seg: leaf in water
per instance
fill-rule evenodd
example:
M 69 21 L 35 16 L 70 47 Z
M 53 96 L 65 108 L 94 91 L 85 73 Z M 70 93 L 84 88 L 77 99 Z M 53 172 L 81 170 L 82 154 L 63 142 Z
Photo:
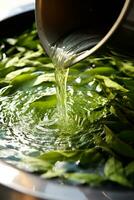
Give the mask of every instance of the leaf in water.
M 54 73 L 51 73 L 47 74 L 41 74 L 43 75 L 38 76 L 33 84 L 33 86 L 36 86 L 43 83 L 44 82 L 55 82 L 55 80 Z
M 45 96 L 40 98 L 35 100 L 35 101 L 31 103 L 30 107 L 33 108 L 35 108 L 41 111 L 43 111 L 43 109 L 49 109 L 53 107 L 56 107 L 56 102 L 57 100 L 55 95 L 48 95 L 50 96 L 47 95 Z
M 53 66 L 51 59 L 49 57 L 45 56 L 40 56 L 42 57 L 38 57 L 37 60 L 38 61 L 45 66 L 45 65 L 49 68 L 54 68 L 54 64 Z
M 106 142 L 109 146 L 112 149 L 119 154 L 127 157 L 134 158 L 134 149 L 128 144 L 123 141 L 120 140 L 107 126 L 105 126 Z
M 5 68 L 8 68 L 13 66 L 17 63 L 19 62 L 19 57 L 17 56 L 14 57 L 9 59 L 5 65 Z
M 14 71 L 9 73 L 9 74 L 6 75 L 5 80 L 8 81 L 12 80 L 18 76 L 24 73 L 29 73 L 34 71 L 35 69 L 36 68 L 26 67 L 18 70 L 16 70 Z
M 17 39 L 13 38 L 8 38 L 6 41 L 11 45 L 15 45 L 17 41 Z
M 119 174 L 123 174 L 123 167 L 121 162 L 117 160 L 113 157 L 111 158 L 106 162 L 104 170 L 104 174 L 108 177 L 115 173 Z
M 95 77 L 100 80 L 104 81 L 105 86 L 112 89 L 123 92 L 127 92 L 129 91 L 122 86 L 116 82 L 111 80 L 111 79 L 105 76 L 97 75 Z
M 60 177 L 62 177 L 64 173 L 64 171 L 60 170 L 56 171 L 50 170 L 40 176 L 43 178 L 48 179 L 50 179 Z
M 123 62 L 125 63 L 122 62 L 120 66 L 120 70 L 126 74 L 131 77 L 134 77 L 134 67 L 132 63 L 130 62 Z
M 52 164 L 51 166 L 50 162 L 45 161 L 34 157 L 25 157 L 22 161 L 21 163 L 20 161 L 19 167 L 20 167 L 28 171 L 33 172 L 45 172 L 51 169 L 52 168 Z
M 64 151 L 60 150 L 62 151 L 51 151 L 47 153 L 42 154 L 39 158 L 50 162 L 54 164 L 55 162 L 60 161 L 66 161 L 73 162 L 79 160 L 79 157 L 80 159 L 82 153 L 84 152 L 82 151 L 77 150 L 79 151 L 76 150 L 76 151 L 71 150 L 73 151 L 69 150 L 71 151 Z
M 89 184 L 91 186 L 97 186 L 101 184 L 102 182 L 106 181 L 106 178 L 103 177 L 97 174 L 89 173 L 67 173 L 69 174 L 65 174 L 64 177 L 68 180 L 78 184 Z
M 37 46 L 39 43 L 39 41 L 35 39 L 36 34 L 31 34 L 25 33 L 19 37 L 17 42 L 16 45 L 25 47 L 29 49 L 33 49 L 32 50 L 37 48 Z
M 99 165 L 99 163 L 103 161 L 103 159 L 101 153 L 100 153 L 94 148 L 87 150 L 83 150 L 83 152 L 80 158 L 80 165 L 83 165 L 81 166 L 86 167 L 93 166 L 94 164 Z
M 32 81 L 38 76 L 35 74 L 22 74 L 14 78 L 11 82 L 11 83 L 14 87 L 15 89 L 20 87 L 21 88 L 25 86 L 28 88 L 28 82 Z
M 8 93 L 12 87 L 12 85 L 9 85 L 5 87 L 4 86 L 1 90 L 0 88 L 0 95 L 2 96 L 8 94 Z
M 127 176 L 134 175 L 134 161 L 132 162 L 131 162 L 125 167 L 125 171 Z
M 127 187 L 132 187 L 132 185 L 127 179 L 125 176 L 125 171 L 123 167 L 121 162 L 112 157 L 112 158 L 109 159 L 106 163 L 104 169 L 104 173 L 107 178 L 108 179 L 112 181 Z
M 115 155 L 113 151 L 112 151 L 110 147 L 103 139 L 100 135 L 95 135 L 94 138 L 94 142 L 96 146 L 96 147 L 101 148 L 103 152 L 107 152 L 109 155 L 114 156 Z
M 35 59 L 42 55 L 43 51 L 41 48 L 40 50 L 36 51 L 30 50 L 32 51 L 26 51 L 24 55 L 25 56 L 21 58 L 21 61 L 28 59 L 27 60 Z
M 91 69 L 93 68 L 91 68 L 87 70 L 86 69 L 84 73 L 83 71 L 83 75 L 87 75 L 88 77 L 91 76 L 99 75 L 110 76 L 112 74 L 116 73 L 116 70 L 114 68 L 110 67 L 100 67 L 100 66 L 96 68 Z
M 57 161 L 53 167 L 52 170 L 50 170 L 41 176 L 44 178 L 49 178 L 62 177 L 66 174 L 64 173 L 71 172 L 77 172 L 79 169 L 77 165 L 78 164 L 67 162 L 63 162 L 63 161 L 61 162 Z
M 50 69 L 54 69 L 54 67 L 53 63 L 48 63 L 43 66 Z

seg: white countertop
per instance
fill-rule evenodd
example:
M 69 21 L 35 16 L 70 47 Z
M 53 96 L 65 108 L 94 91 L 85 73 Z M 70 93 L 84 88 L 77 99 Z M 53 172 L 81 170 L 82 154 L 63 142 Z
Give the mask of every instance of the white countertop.
M 22 9 L 22 7 L 31 5 L 32 4 L 33 4 L 35 0 L 0 0 L 0 21 L 5 18 L 9 15 L 12 15 L 13 12 L 17 13 L 18 12 Z

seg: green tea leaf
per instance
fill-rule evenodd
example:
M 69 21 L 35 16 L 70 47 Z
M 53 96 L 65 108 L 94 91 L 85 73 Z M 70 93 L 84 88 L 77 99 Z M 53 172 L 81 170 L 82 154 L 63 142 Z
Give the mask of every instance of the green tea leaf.
M 72 181 L 79 184 L 88 184 L 92 186 L 97 186 L 101 184 L 102 182 L 106 181 L 106 179 L 97 174 L 85 173 L 71 173 L 69 174 L 65 174 L 64 176 L 67 180 Z
M 127 92 L 129 91 L 122 86 L 116 82 L 113 81 L 109 78 L 105 76 L 96 75 L 95 77 L 100 80 L 103 80 L 106 87 L 113 89 L 118 91 L 118 90 L 122 92 Z
M 42 84 L 44 82 L 55 82 L 55 78 L 53 73 L 48 73 L 50 74 L 43 74 L 39 76 L 38 76 L 33 85 L 34 86 L 36 86 Z
M 127 176 L 134 175 L 134 161 L 132 162 L 131 162 L 125 167 L 125 171 Z
M 34 71 L 36 69 L 34 68 L 29 67 L 31 68 L 27 67 L 26 67 L 18 70 L 16 70 L 14 71 L 9 73 L 9 74 L 6 75 L 5 79 L 6 81 L 10 81 L 17 77 L 18 76 L 24 73 L 29 73 Z
M 127 179 L 125 176 L 125 173 L 122 165 L 120 161 L 119 161 L 114 158 L 110 158 L 106 163 L 105 165 L 104 172 L 104 173 L 107 178 L 108 179 L 114 182 L 116 182 L 124 186 L 131 187 L 132 187 L 132 185 Z
M 44 160 L 46 161 L 50 161 L 48 162 L 54 163 L 58 161 L 66 161 L 73 162 L 79 160 L 79 157 L 80 159 L 82 153 L 84 152 L 82 151 L 64 151 L 60 150 L 62 151 L 51 151 L 40 156 L 39 158 Z
M 20 167 L 22 168 L 22 167 L 26 170 L 30 171 L 31 172 L 43 172 L 47 171 L 52 168 L 52 165 L 50 163 L 37 158 L 31 157 L 27 157 L 25 158 L 24 158 L 22 163 L 20 163 Z
M 105 126 L 106 140 L 106 142 L 110 147 L 112 149 L 116 152 L 120 154 L 121 155 L 132 158 L 134 158 L 134 149 L 128 144 L 122 141 L 117 137 L 113 133 L 107 126 Z

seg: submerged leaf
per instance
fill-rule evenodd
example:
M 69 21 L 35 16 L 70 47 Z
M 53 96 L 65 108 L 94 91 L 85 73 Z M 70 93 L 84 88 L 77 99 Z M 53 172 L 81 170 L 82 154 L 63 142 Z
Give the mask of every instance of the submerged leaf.
M 68 173 L 70 174 L 65 174 L 64 176 L 67 180 L 72 181 L 75 183 L 80 184 L 88 184 L 92 186 L 97 186 L 101 184 L 103 182 L 107 180 L 103 177 L 97 174 L 85 173 Z
M 125 171 L 127 176 L 134 175 L 134 161 L 132 162 L 131 162 L 125 167 Z
M 125 175 L 125 172 L 122 165 L 120 161 L 119 161 L 114 158 L 110 158 L 106 163 L 105 165 L 104 172 L 104 173 L 107 178 L 108 179 L 119 184 L 124 185 L 122 186 L 132 187 L 132 185 L 127 179 Z
M 128 144 L 123 141 L 122 141 L 115 135 L 114 134 L 107 126 L 105 126 L 106 140 L 106 142 L 110 147 L 112 149 L 121 155 L 132 158 L 134 158 L 134 149 Z
M 31 172 L 43 172 L 47 171 L 52 168 L 52 165 L 50 163 L 37 158 L 31 157 L 26 157 L 25 160 L 24 158 L 22 163 L 20 163 L 20 167 L 22 168 L 22 167 L 26 170 L 30 171 Z
M 95 77 L 100 80 L 103 80 L 106 87 L 116 90 L 118 90 L 122 92 L 127 92 L 129 91 L 122 86 L 116 82 L 111 80 L 111 79 L 105 76 L 96 75 Z
M 84 151 L 78 151 L 80 150 L 76 151 L 64 151 L 60 150 L 62 151 L 51 151 L 40 156 L 39 158 L 50 162 L 53 163 L 57 162 L 58 161 L 67 161 L 71 162 L 72 160 L 72 162 L 76 161 L 80 159 L 81 155 L 83 152 Z
M 53 73 L 48 73 L 50 74 L 46 73 L 48 74 L 43 74 L 37 77 L 37 78 L 33 84 L 33 86 L 36 86 L 42 84 L 44 82 L 55 82 L 55 78 Z
M 25 68 L 17 70 L 14 71 L 9 73 L 9 74 L 6 75 L 5 79 L 6 81 L 10 81 L 17 77 L 18 76 L 24 73 L 27 73 L 32 72 L 36 69 L 34 68 L 29 67 L 31 68 L 27 67 L 25 67 Z

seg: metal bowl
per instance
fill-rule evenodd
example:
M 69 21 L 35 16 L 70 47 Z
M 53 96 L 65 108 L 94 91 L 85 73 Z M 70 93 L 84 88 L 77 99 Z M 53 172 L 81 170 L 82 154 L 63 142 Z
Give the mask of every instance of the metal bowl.
M 134 191 L 121 188 L 109 187 L 93 188 L 86 186 L 79 186 L 65 185 L 61 183 L 54 181 L 43 180 L 39 176 L 35 175 L 29 173 L 19 169 L 0 160 L 0 200 L 125 200 L 129 199 L 130 200 L 134 200 Z M 17 15 L 11 16 L 0 22 L 0 38 L 11 36 L 15 35 L 16 33 L 20 33 L 27 28 L 33 23 L 34 19 L 34 10 L 23 10 L 19 15 L 17 12 Z

